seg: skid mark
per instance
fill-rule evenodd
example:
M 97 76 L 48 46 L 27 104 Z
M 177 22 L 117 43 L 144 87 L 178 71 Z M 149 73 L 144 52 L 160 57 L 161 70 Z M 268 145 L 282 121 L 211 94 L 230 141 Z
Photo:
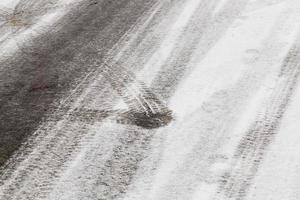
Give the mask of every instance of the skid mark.
M 87 102 L 89 97 L 88 94 L 93 93 L 92 90 L 97 85 L 97 81 L 99 81 L 100 74 L 105 66 L 104 67 L 105 63 L 109 63 L 109 65 L 114 65 L 119 56 L 123 56 L 124 51 L 127 47 L 128 42 L 132 37 L 132 33 L 137 34 L 141 31 L 139 27 L 143 25 L 144 20 L 149 18 L 143 16 L 148 14 L 146 10 L 143 15 L 138 19 L 136 21 L 130 28 L 126 33 L 124 33 L 117 43 L 113 46 L 109 52 L 105 52 L 105 59 L 101 60 L 97 60 L 93 62 L 89 68 L 89 70 L 84 77 L 80 79 L 76 82 L 74 87 L 59 103 L 59 105 L 63 105 L 71 103 L 78 98 Z M 149 9 L 152 10 L 160 5 L 154 2 Z M 91 102 L 95 100 L 94 95 L 92 98 Z M 87 85 L 91 85 L 91 87 L 86 87 Z
M 72 160 L 75 155 L 83 148 L 90 144 L 88 141 L 80 147 L 82 139 L 91 137 L 89 131 L 90 124 L 85 122 L 84 123 L 76 121 L 76 123 L 69 118 L 75 115 L 67 115 L 66 115 L 58 109 L 58 113 L 53 114 L 53 118 L 47 119 L 46 123 L 40 127 L 38 131 L 34 135 L 38 137 L 32 137 L 23 147 L 15 158 L 11 160 L 13 167 L 3 173 L 1 180 L 2 181 L 0 194 L 1 198 L 8 199 L 22 199 L 38 197 L 44 199 L 53 187 L 53 183 L 59 178 L 59 174 L 67 168 L 68 160 Z M 86 90 L 83 89 L 83 95 L 78 99 L 73 96 L 67 100 L 70 105 L 75 105 L 75 107 L 71 107 L 68 112 L 74 111 L 75 114 L 80 114 L 76 111 L 80 110 L 80 105 L 84 103 L 85 95 L 89 93 L 90 89 Z M 99 120 L 106 117 L 106 114 L 98 113 Z M 140 87 L 145 90 L 145 94 L 150 93 L 142 83 Z M 91 115 L 95 115 L 95 111 L 87 111 L 87 116 Z M 91 79 L 88 77 L 86 82 L 90 83 Z M 83 83 L 82 88 L 87 87 Z M 71 99 L 76 99 L 75 101 L 68 101 Z M 140 136 L 136 134 L 138 141 Z M 156 99 L 151 98 L 154 103 Z M 159 109 L 163 108 L 161 107 L 156 105 Z M 13 168 L 17 169 L 12 172 Z M 124 185 L 123 190 L 126 189 Z
M 135 30 L 134 26 L 140 21 L 144 12 L 156 2 L 150 0 L 146 3 L 137 0 L 133 8 L 129 8 L 134 5 L 127 5 L 128 1 L 118 1 L 117 3 L 101 4 L 102 8 L 113 9 L 111 13 L 104 13 L 98 12 L 100 8 L 94 6 L 86 8 L 87 7 L 84 3 L 79 8 L 75 8 L 68 12 L 56 23 L 51 28 L 47 34 L 41 35 L 32 42 L 29 52 L 18 52 L 14 55 L 16 59 L 9 59 L 1 62 L 1 66 L 5 66 L 1 72 L 1 78 L 6 85 L 1 85 L 1 105 L 2 119 L 1 134 L 12 135 L 18 137 L 17 139 L 8 141 L 6 136 L 0 141 L 1 145 L 6 146 L 10 141 L 11 145 L 4 150 L 11 154 L 13 150 L 37 129 L 51 111 L 53 107 L 70 103 L 74 103 L 76 98 L 82 93 L 93 76 L 86 77 L 88 80 L 81 82 L 86 73 L 95 71 L 100 65 L 93 65 L 96 61 L 108 59 L 112 57 L 120 48 L 117 43 L 130 35 L 130 31 Z M 60 97 L 64 97 L 65 93 L 69 95 L 68 89 L 76 87 L 76 83 L 82 83 L 75 94 L 71 95 L 68 101 L 60 102 Z M 97 40 L 97 44 L 101 47 L 101 51 L 95 50 L 97 54 L 93 52 L 87 51 L 94 42 L 90 40 Z M 124 16 L 128 11 L 124 11 L 125 8 L 132 9 L 131 16 Z M 93 31 L 88 31 L 92 28 L 95 29 L 96 25 L 103 28 Z M 106 18 L 114 18 L 113 22 L 106 21 Z M 81 29 L 82 23 L 86 27 L 86 31 Z M 36 77 L 43 79 L 44 83 L 39 82 Z M 89 14 L 84 16 L 82 12 Z M 43 77 L 48 76 L 45 81 Z M 89 32 L 88 37 L 85 32 Z
M 283 63 L 280 74 L 278 76 L 276 85 L 265 107 L 257 119 L 251 126 L 246 135 L 241 141 L 236 152 L 234 161 L 230 172 L 226 174 L 222 180 L 222 182 L 219 193 L 224 193 L 224 195 L 231 199 L 244 199 L 251 183 L 255 176 L 260 164 L 263 160 L 265 154 L 276 133 L 283 115 L 285 111 L 298 80 L 300 66 L 299 62 L 300 58 L 300 53 L 299 40 L 293 47 L 292 47 Z
M 200 110 L 195 112 L 194 116 L 188 117 L 179 123 L 174 125 L 170 131 L 165 130 L 163 135 L 170 135 L 170 140 L 163 138 L 165 144 L 159 147 L 163 148 L 155 155 L 150 155 L 140 168 L 135 180 L 135 184 L 132 185 L 127 199 L 140 199 L 144 198 L 149 199 L 189 199 L 191 192 L 199 182 L 211 185 L 217 184 L 220 177 L 224 173 L 214 174 L 210 171 L 211 166 L 220 162 L 210 158 L 219 152 L 217 151 L 239 121 L 241 112 L 245 109 L 249 102 L 257 93 L 264 84 L 267 77 L 276 74 L 277 67 L 276 63 L 282 61 L 278 55 L 282 55 L 285 51 L 287 45 L 282 43 L 282 36 L 286 29 L 289 33 L 292 29 L 287 20 L 292 16 L 286 16 L 284 13 L 271 29 L 272 37 L 267 37 L 264 43 L 259 56 L 256 55 L 257 50 L 246 51 L 245 53 L 254 53 L 255 58 L 244 74 L 235 84 L 232 88 L 215 92 L 212 96 L 203 103 Z M 180 157 L 186 150 L 188 154 Z M 173 141 L 175 144 L 168 144 Z
M 77 145 L 84 135 L 86 131 L 86 125 L 78 123 L 78 126 L 71 125 L 65 125 L 64 129 L 60 130 L 64 132 L 63 134 L 60 132 L 55 139 L 43 140 L 44 143 L 39 143 L 39 147 L 29 154 L 31 156 L 22 162 L 22 166 L 18 167 L 18 170 L 14 172 L 10 180 L 6 180 L 5 184 L 6 186 L 1 188 L 0 197 L 2 199 L 24 199 L 33 198 L 33 196 L 43 196 L 51 187 L 52 183 L 57 177 L 59 171 L 62 170 L 63 165 L 70 159 L 74 150 L 79 148 Z M 13 180 L 13 182 L 9 182 Z
M 145 84 L 138 80 L 136 78 L 134 74 L 123 67 L 117 66 L 110 66 L 105 63 L 102 66 L 101 74 L 104 78 L 108 79 L 111 85 L 121 98 L 128 106 L 130 110 L 125 111 L 119 110 L 104 110 L 88 109 L 80 108 L 76 109 L 69 114 L 76 119 L 90 121 L 101 121 L 105 118 L 109 117 L 111 121 L 115 120 L 115 122 L 123 124 L 130 124 L 135 125 L 146 128 L 157 128 L 161 126 L 167 125 L 172 119 L 172 113 L 162 101 L 152 92 L 150 90 Z
M 128 128 L 125 130 L 120 130 L 117 141 L 109 151 L 109 158 L 106 154 L 100 155 L 102 151 L 95 151 L 95 149 L 89 148 L 87 152 L 87 155 L 80 158 L 81 165 L 76 165 L 72 168 L 69 169 L 71 176 L 67 175 L 61 183 L 57 185 L 57 190 L 54 190 L 49 196 L 49 200 L 56 196 L 60 196 L 62 200 L 73 199 L 115 199 L 122 196 L 126 191 L 131 182 L 133 177 L 137 170 L 140 162 L 144 159 L 149 147 L 148 147 L 152 137 L 155 132 L 154 131 L 142 130 Z M 67 183 L 67 186 L 76 184 L 77 181 L 83 183 L 89 183 L 88 185 L 84 184 L 75 186 L 76 189 L 72 195 L 69 191 L 67 195 L 61 195 L 61 191 L 64 191 L 64 184 Z M 88 155 L 89 151 L 92 154 L 98 154 L 98 156 L 90 157 Z M 93 158 L 92 162 L 93 164 L 87 161 Z M 109 129 L 105 130 L 109 132 Z M 101 146 L 101 143 L 97 144 Z
M 135 78 L 134 74 L 129 71 L 123 67 L 117 66 L 111 66 L 105 65 L 102 73 L 105 78 L 109 79 L 110 82 L 115 91 L 118 93 L 128 106 L 129 108 L 128 112 L 120 114 L 120 117 L 126 119 L 134 124 L 135 123 L 139 126 L 144 127 L 151 128 L 151 126 L 155 127 L 159 127 L 161 123 L 161 125 L 165 125 L 169 123 L 172 119 L 171 112 L 163 103 L 163 102 L 158 99 L 155 94 L 148 89 L 143 83 Z
M 70 93 L 66 94 L 64 100 L 53 106 L 54 113 L 48 117 L 35 134 L 11 161 L 17 163 L 15 169 L 5 171 L 1 177 L 0 190 L 0 199 L 10 200 L 35 199 L 64 200 L 75 199 L 111 199 L 122 198 L 134 181 L 143 160 L 148 157 L 153 138 L 157 131 L 148 129 L 157 128 L 169 124 L 172 119 L 172 113 L 161 99 L 168 101 L 178 84 L 191 69 L 187 66 L 196 55 L 195 51 L 199 51 L 200 60 L 204 58 L 207 53 L 221 38 L 242 10 L 247 1 L 239 1 L 229 0 L 219 9 L 217 5 L 217 1 L 203 1 L 199 5 L 199 9 L 194 13 L 185 30 L 176 40 L 178 46 L 170 48 L 170 55 L 166 55 L 167 61 L 157 68 L 162 67 L 151 88 L 137 78 L 134 72 L 144 66 L 123 65 L 126 52 L 134 46 L 141 45 L 138 31 L 130 43 L 123 48 L 124 41 L 119 42 L 111 52 L 102 60 L 97 52 L 80 64 L 90 67 L 89 71 Z M 246 106 L 248 101 L 259 88 L 264 79 L 265 70 L 256 66 L 251 72 L 241 77 L 237 84 L 227 90 L 216 91 L 191 118 L 186 119 L 186 123 L 178 124 L 169 130 L 170 136 L 186 135 L 186 129 L 193 125 L 189 121 L 197 124 L 192 132 L 187 133 L 196 139 L 187 147 L 186 143 L 180 141 L 179 148 L 164 156 L 172 159 L 184 149 L 188 149 L 187 157 L 182 157 L 182 163 L 175 163 L 168 180 L 157 184 L 154 193 L 159 198 L 164 199 L 186 198 L 197 181 L 216 182 L 219 175 L 208 177 L 210 165 L 219 162 L 226 162 L 226 156 L 216 156 L 216 149 L 221 145 L 226 134 L 230 132 L 237 121 L 239 112 Z M 288 67 L 281 72 L 282 85 L 273 99 L 280 99 L 292 84 L 285 81 L 296 76 L 293 68 Z M 29 91 L 35 93 L 45 90 L 51 86 L 33 84 Z M 130 110 L 114 110 L 113 108 L 121 98 Z M 233 170 L 232 181 L 228 181 L 228 187 L 232 188 L 233 193 L 239 189 L 234 183 L 236 178 Z M 271 102 L 268 115 L 274 115 L 278 102 Z M 156 20 L 155 16 L 151 16 L 148 22 L 141 28 L 142 32 Z M 240 152 L 253 159 L 255 153 L 247 154 L 247 150 L 241 148 Z M 248 51 L 256 61 L 257 51 Z M 114 121 L 120 124 L 111 126 L 107 121 Z M 146 50 L 140 54 L 153 55 Z M 177 191 L 172 194 L 166 194 L 165 191 Z M 266 119 L 263 114 L 262 121 L 275 119 L 271 118 Z M 92 44 L 86 50 L 95 48 Z M 160 12 L 154 8 L 155 14 Z M 269 130 L 270 126 L 261 130 Z M 263 136 L 257 136 L 261 139 L 265 140 Z M 117 61 L 112 60 L 118 55 Z M 88 32 L 86 37 L 92 36 Z M 96 106 L 97 101 L 102 103 Z M 287 62 L 293 62 L 294 58 Z M 69 190 L 75 187 L 75 191 Z M 237 153 L 236 157 L 241 156 Z
M 149 150 L 149 145 L 155 133 L 154 131 L 144 131 L 134 130 L 127 129 L 119 139 L 121 145 L 116 145 L 113 150 L 113 154 L 111 158 L 105 162 L 104 174 L 99 180 L 107 184 L 107 192 L 106 196 L 111 197 L 111 199 L 116 199 L 116 193 L 124 193 L 129 185 L 130 185 L 134 176 L 135 175 L 141 161 L 144 160 L 146 155 Z
M 117 140 L 121 143 L 114 146 L 111 158 L 107 159 L 103 167 L 101 167 L 103 163 L 98 166 L 90 166 L 90 162 L 87 162 L 89 169 L 97 168 L 98 172 L 97 178 L 86 188 L 79 188 L 75 193 L 79 195 L 75 198 L 88 198 L 113 199 L 123 193 L 124 193 L 132 178 L 137 168 L 138 164 L 144 157 L 145 152 L 154 132 L 133 129 L 128 128 L 122 132 Z M 166 109 L 158 99 L 152 97 L 149 99 L 157 103 L 156 108 L 160 108 L 155 113 L 148 110 L 148 113 L 143 110 L 139 112 L 120 112 L 116 115 L 118 119 L 123 118 L 135 123 L 135 124 L 144 128 L 153 128 L 153 126 L 160 127 L 162 122 L 155 126 L 159 122 L 149 122 L 149 118 L 154 121 L 155 117 L 163 121 L 170 120 L 169 118 L 165 116 L 165 113 L 161 114 L 162 110 Z M 110 80 L 112 83 L 114 89 L 119 91 L 122 96 L 123 94 L 121 87 L 126 87 L 125 85 L 134 81 L 137 82 L 133 74 L 123 68 L 117 66 L 113 67 L 107 65 L 106 67 L 110 67 L 102 70 L 109 70 L 110 73 L 106 74 L 111 76 Z M 86 110 L 79 108 L 71 112 L 71 117 L 81 117 L 86 114 L 87 119 L 94 118 L 106 117 L 108 115 L 119 111 L 106 112 L 108 111 L 101 112 L 93 110 Z M 72 174 L 82 174 L 80 179 L 85 176 L 84 180 L 88 179 L 91 175 L 79 166 L 75 166 L 73 170 L 71 167 Z M 153 95 L 143 83 L 139 88 L 147 95 Z M 50 198 L 55 198 L 59 189 L 57 189 L 50 193 L 48 197 Z M 63 182 L 67 182 L 72 185 L 73 179 L 69 180 L 67 176 Z M 110 70 L 112 69 L 123 72 L 120 74 L 115 73 L 117 72 Z M 71 197 L 67 195 L 60 198 L 67 199 Z M 121 79 L 124 75 L 126 80 Z M 82 160 L 86 159 L 85 157 L 81 157 Z M 82 170 L 83 171 L 75 172 L 78 170 Z M 96 178 L 94 174 L 92 178 Z
M 157 97 L 146 88 L 144 84 L 137 80 L 136 79 L 133 73 L 129 73 L 125 68 L 118 66 L 112 66 L 104 65 L 103 68 L 102 74 L 105 78 L 109 79 L 109 81 L 113 88 L 122 98 L 132 111 L 133 110 L 140 112 L 145 112 L 146 114 L 158 112 L 160 111 L 162 106 L 160 102 Z
M 151 57 L 157 50 L 161 46 L 161 42 L 164 38 L 169 37 L 169 28 L 176 20 L 177 15 L 181 12 L 182 8 L 180 7 L 185 6 L 187 1 L 176 1 L 169 3 L 165 0 L 156 12 L 151 18 L 152 19 L 145 20 L 144 27 L 139 34 L 135 35 L 135 40 L 131 42 L 127 49 L 125 49 L 121 56 L 119 60 L 120 64 L 130 65 L 137 69 L 141 70 L 145 65 L 151 58 Z
M 82 148 L 76 154 L 73 159 L 68 162 L 67 165 L 68 167 L 61 173 L 60 173 L 59 177 L 54 184 L 54 186 L 50 193 L 44 199 L 54 200 L 59 199 L 63 200 L 74 199 L 99 199 L 100 195 L 105 195 L 100 191 L 104 183 L 99 179 L 104 175 L 103 172 L 104 164 L 106 160 L 111 159 L 113 147 L 119 143 L 118 140 L 121 136 L 123 127 L 114 126 L 114 128 L 108 124 L 109 125 L 94 126 L 94 128 L 88 131 L 93 133 L 79 142 Z

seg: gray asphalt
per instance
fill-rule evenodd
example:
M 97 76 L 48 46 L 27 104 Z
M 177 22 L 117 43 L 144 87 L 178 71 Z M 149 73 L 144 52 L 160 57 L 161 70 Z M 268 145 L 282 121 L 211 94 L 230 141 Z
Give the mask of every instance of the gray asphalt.
M 132 0 L 134 1 L 121 0 L 119 1 L 85 1 L 76 6 L 62 18 L 50 27 L 50 31 L 46 34 L 42 34 L 30 41 L 25 45 L 20 46 L 20 50 L 13 55 L 14 59 L 8 58 L 0 62 L 0 114 L 0 166 L 4 163 L 27 137 L 31 135 L 57 100 L 67 91 L 71 89 L 87 73 L 93 69 L 95 61 L 101 61 L 106 54 L 114 45 L 134 24 L 139 18 L 155 1 Z M 18 9 L 30 9 L 31 1 L 21 1 Z M 38 3 L 34 9 L 43 9 L 43 4 Z

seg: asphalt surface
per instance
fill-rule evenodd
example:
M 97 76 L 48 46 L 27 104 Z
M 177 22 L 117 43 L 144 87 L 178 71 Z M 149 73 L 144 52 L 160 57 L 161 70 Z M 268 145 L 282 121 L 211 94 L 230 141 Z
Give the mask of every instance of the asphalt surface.
M 39 35 L 35 38 L 30 38 L 25 45 L 20 44 L 20 50 L 16 51 L 12 57 L 5 58 L 1 60 L 1 79 L 0 91 L 1 119 L 0 132 L 1 136 L 0 147 L 0 164 L 3 165 L 4 163 L 20 145 L 29 136 L 35 131 L 47 113 L 52 109 L 53 103 L 59 99 L 64 93 L 72 88 L 87 73 L 95 67 L 95 61 L 101 62 L 107 54 L 120 39 L 136 22 L 143 13 L 147 11 L 154 1 L 124 1 L 89 1 L 80 3 L 73 8 L 54 24 L 47 28 L 47 33 Z M 28 6 L 20 6 L 23 10 L 30 9 L 30 1 L 20 1 L 21 4 L 29 4 Z M 41 2 L 36 6 L 42 6 Z M 37 7 L 33 10 L 41 9 Z

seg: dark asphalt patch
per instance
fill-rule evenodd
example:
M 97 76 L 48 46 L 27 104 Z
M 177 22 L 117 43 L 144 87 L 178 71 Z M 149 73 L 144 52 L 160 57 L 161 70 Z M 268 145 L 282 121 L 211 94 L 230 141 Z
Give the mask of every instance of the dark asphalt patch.
M 76 82 L 87 73 L 95 60 L 101 60 L 112 47 L 135 22 L 143 13 L 151 3 L 140 0 L 129 1 L 125 0 L 118 1 L 100 1 L 95 5 L 89 5 L 88 1 L 79 5 L 57 22 L 47 34 L 43 34 L 30 41 L 24 46 L 20 47 L 20 51 L 11 57 L 1 62 L 0 85 L 0 153 L 0 166 L 7 160 L 26 138 L 32 134 L 51 108 L 53 103 L 59 99 L 64 93 L 76 85 Z M 102 48 L 95 48 L 95 45 Z

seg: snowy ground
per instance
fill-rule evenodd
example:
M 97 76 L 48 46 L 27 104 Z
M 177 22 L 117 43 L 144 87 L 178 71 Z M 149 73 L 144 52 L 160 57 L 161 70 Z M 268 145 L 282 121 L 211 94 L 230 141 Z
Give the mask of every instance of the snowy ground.
M 2 101 L 18 102 L 22 98 L 34 99 L 33 107 L 22 107 L 17 103 L 12 106 L 5 102 L 3 109 L 9 117 L 14 107 L 29 112 L 42 104 L 52 105 L 40 117 L 38 122 L 26 136 L 26 140 L 3 166 L 0 178 L 0 200 L 98 200 L 102 199 L 147 200 L 234 200 L 300 200 L 300 157 L 299 153 L 300 131 L 300 89 L 298 85 L 300 68 L 300 2 L 296 0 L 142 0 L 122 1 L 111 3 L 103 1 L 76 1 L 52 0 L 47 7 L 39 0 L 32 6 L 28 0 L 22 4 L 27 9 L 36 8 L 34 14 L 0 26 L 0 34 L 1 88 L 20 77 L 30 81 L 24 83 L 21 92 Z M 23 72 L 23 65 L 32 70 L 34 65 L 41 66 L 43 72 L 30 76 L 14 75 Z M 12 64 L 14 59 L 25 55 L 30 58 Z M 71 84 L 58 90 L 64 79 Z M 48 102 L 43 98 L 51 92 L 53 96 Z M 31 24 L 24 27 L 16 28 L 15 24 Z M 157 119 L 161 122 L 153 124 L 149 121 Z M 0 6 L 13 7 L 3 2 Z M 49 85 L 52 80 L 58 85 Z M 22 126 L 17 132 L 25 130 Z M 18 111 L 20 116 L 25 112 Z

